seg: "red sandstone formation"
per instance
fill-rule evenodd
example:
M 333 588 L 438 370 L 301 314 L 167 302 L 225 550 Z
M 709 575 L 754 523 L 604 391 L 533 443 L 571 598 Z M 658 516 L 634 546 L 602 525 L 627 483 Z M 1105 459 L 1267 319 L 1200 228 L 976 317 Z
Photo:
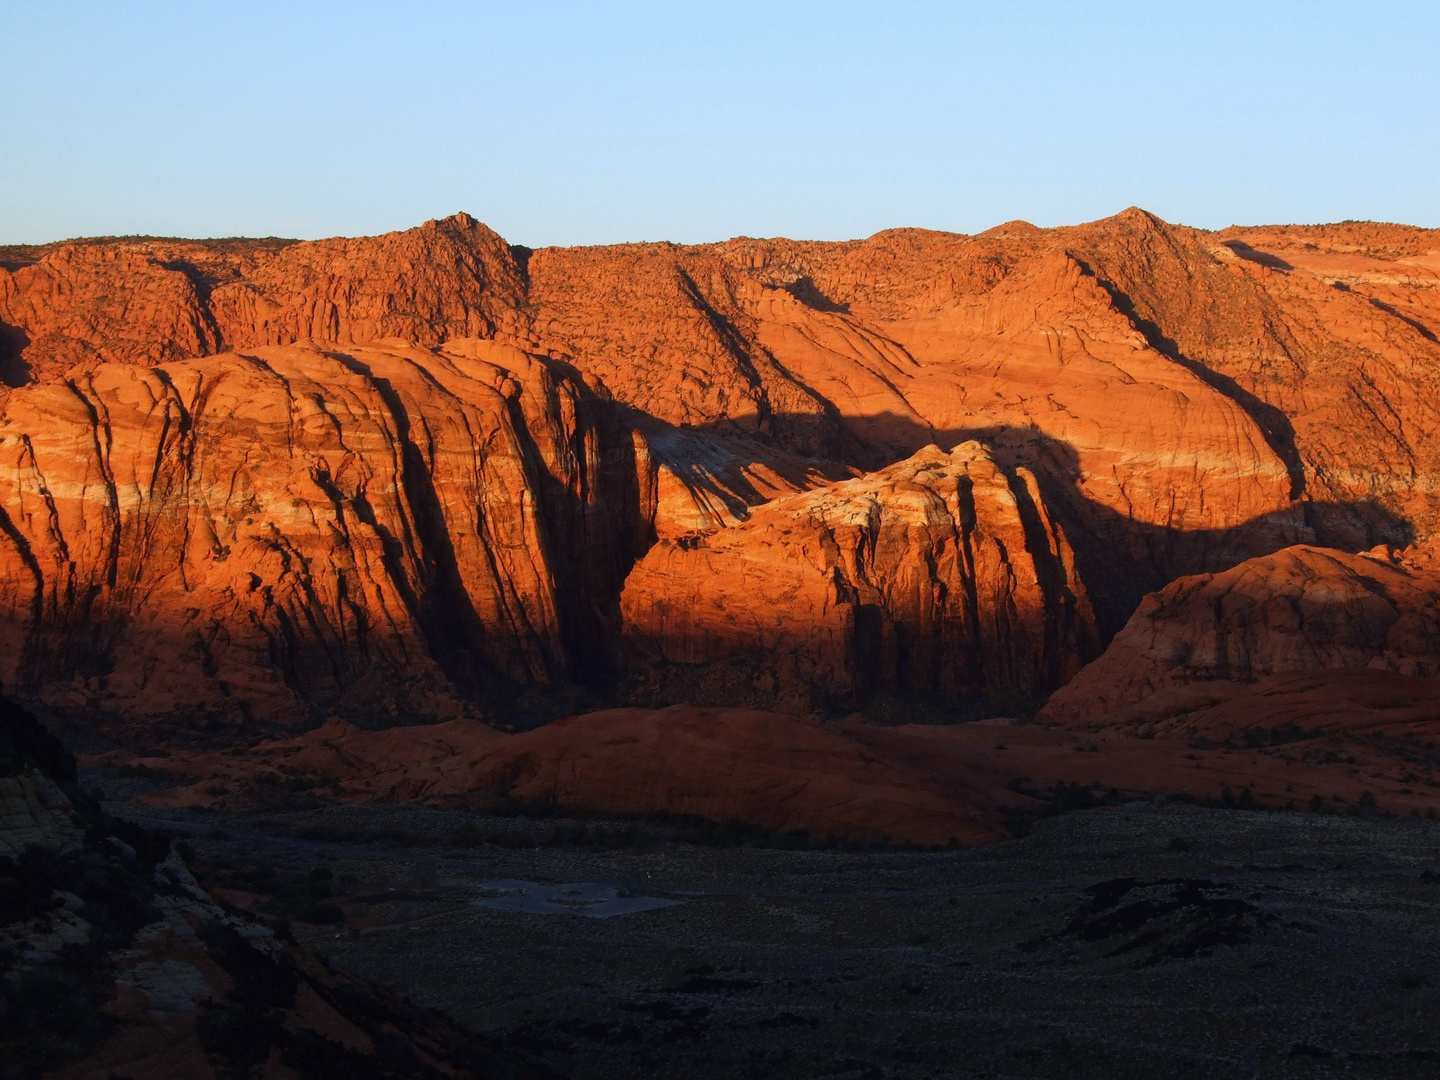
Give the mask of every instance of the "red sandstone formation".
M 643 539 L 633 439 L 609 406 L 562 366 L 492 342 L 461 340 L 436 353 L 393 341 L 340 352 L 302 344 L 154 366 L 104 364 L 64 382 L 33 385 L 10 393 L 0 424 L 0 504 L 6 510 L 0 552 L 4 682 L 57 707 L 98 712 L 139 727 L 300 723 L 322 708 L 383 720 L 397 710 L 455 716 L 497 683 L 543 681 L 593 661 L 602 619 Z
M 371 719 L 484 713 L 531 681 L 611 679 L 620 660 L 620 592 L 631 563 L 660 538 L 624 593 L 626 641 L 671 672 L 640 672 L 652 690 L 681 670 L 723 673 L 674 684 L 733 699 L 739 670 L 747 702 L 848 706 L 870 688 L 1043 695 L 1090 656 L 1091 624 L 1101 643 L 1123 625 L 1147 590 L 1302 542 L 1356 549 L 1430 536 L 1440 525 L 1440 235 L 1370 224 L 1197 232 L 1133 209 L 1105 221 L 1049 231 L 1014 222 L 974 237 L 903 229 L 844 244 L 761 240 L 526 251 L 463 215 L 382 237 L 314 242 L 103 240 L 0 250 L 0 351 L 12 390 L 0 405 L 0 605 L 6 610 L 1 679 L 30 698 L 111 718 L 118 733 L 145 715 L 178 728 L 313 721 L 335 710 Z M 916 528 L 898 508 L 949 496 L 898 493 L 891 467 L 923 448 L 975 441 L 967 459 L 1020 507 Z M 866 488 L 880 523 L 866 535 L 835 529 L 840 483 Z M 771 590 L 783 618 L 736 587 Z M 959 555 L 970 532 L 984 555 L 971 566 Z M 689 600 L 726 606 L 674 613 Z
M 1047 511 L 1034 476 L 1023 468 L 1008 477 L 979 443 L 971 441 L 947 453 L 932 445 L 876 474 L 771 501 L 740 525 L 655 544 L 627 578 L 621 612 L 634 666 L 645 668 L 643 693 L 653 697 L 778 701 L 797 713 L 860 707 L 878 687 L 936 691 L 950 698 L 1035 697 L 1063 680 L 1094 652 L 1094 621 L 1064 532 Z
M 784 714 L 678 706 L 662 710 L 618 709 L 569 718 L 523 734 L 504 736 L 472 721 L 364 732 L 337 719 L 296 738 L 257 746 L 239 759 L 229 753 L 175 754 L 146 762 L 193 783 L 149 795 L 147 800 L 160 805 L 247 808 L 271 802 L 289 786 L 309 786 L 312 797 L 345 802 L 428 802 L 444 805 L 482 805 L 497 792 L 524 803 L 626 815 L 661 812 L 741 823 L 778 832 L 802 831 L 821 837 L 931 844 L 991 842 L 1005 835 L 1000 807 L 1034 802 L 1003 789 L 996 778 L 976 774 L 968 786 L 937 782 L 925 769 L 889 761 L 842 727 Z
M 1215 692 L 1208 705 L 1227 699 L 1234 690 L 1210 688 L 1220 682 L 1243 684 L 1274 674 L 1344 669 L 1377 671 L 1432 678 L 1440 674 L 1440 575 L 1383 552 L 1355 555 L 1302 545 L 1248 561 L 1222 573 L 1180 579 L 1146 599 L 1101 657 L 1053 695 L 1039 718 L 1070 725 L 1103 723 L 1107 717 L 1123 716 L 1154 696 L 1167 703 L 1171 697 Z
M 48 247 L 37 259 L 0 276 L 0 320 L 20 331 L 23 348 L 11 382 L 60 379 L 70 366 L 108 362 L 146 363 L 205 355 L 225 350 L 314 339 L 350 345 L 394 336 L 428 347 L 453 338 L 493 337 L 498 330 L 513 327 L 523 292 L 520 270 L 504 240 L 464 214 L 382 237 L 298 243 L 279 241 L 84 241 Z
M 938 783 L 925 772 L 869 752 L 847 732 L 815 720 L 740 710 L 717 710 L 678 706 L 658 711 L 623 709 L 570 718 L 522 735 L 507 737 L 479 761 L 472 774 L 472 789 L 499 789 L 522 801 L 624 814 L 663 812 L 720 821 L 735 820 L 777 832 L 802 831 L 817 836 L 941 845 L 953 842 L 984 843 L 1005 837 L 997 801 L 1015 804 L 1025 801 L 982 784 L 971 787 Z
M 306 800 L 351 803 L 423 802 L 484 808 L 500 793 L 523 803 L 614 815 L 690 815 L 817 837 L 919 844 L 984 843 L 1005 837 L 1011 812 L 1041 809 L 1058 784 L 1126 797 L 1180 796 L 1216 801 L 1248 791 L 1258 804 L 1274 808 L 1347 810 L 1361 806 L 1366 791 L 1384 813 L 1422 813 L 1440 809 L 1433 743 L 1440 730 L 1434 706 L 1440 681 L 1380 672 L 1344 671 L 1275 676 L 1252 685 L 1207 683 L 1207 694 L 1083 734 L 1052 726 L 997 721 L 963 725 L 886 727 L 732 709 L 619 709 L 569 718 L 525 734 L 502 736 L 473 721 L 365 732 L 337 719 L 295 738 L 253 746 L 245 755 L 176 753 L 139 762 L 174 775 L 181 784 L 145 797 L 157 805 L 250 809 L 280 805 L 298 787 Z

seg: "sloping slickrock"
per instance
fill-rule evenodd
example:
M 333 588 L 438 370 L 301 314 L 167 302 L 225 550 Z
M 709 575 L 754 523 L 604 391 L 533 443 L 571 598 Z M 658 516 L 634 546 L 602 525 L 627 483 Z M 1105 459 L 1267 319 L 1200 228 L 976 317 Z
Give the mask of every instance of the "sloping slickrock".
M 1248 745 L 1283 746 L 1302 736 L 1382 737 L 1405 740 L 1412 745 L 1397 744 L 1402 751 L 1417 750 L 1419 743 L 1432 741 L 1440 732 L 1440 680 L 1368 668 L 1306 670 L 1265 676 L 1253 681 L 1210 681 L 1170 686 L 1087 725 L 1092 730 L 1223 743 L 1239 739 Z M 1433 761 L 1434 754 L 1422 751 L 1409 759 Z M 1407 753 L 1391 753 L 1391 757 L 1407 758 Z M 1366 747 L 1372 756 L 1377 746 Z
M 1100 657 L 1054 694 L 1039 715 L 1044 720 L 1068 724 L 1091 724 L 1172 688 L 1228 681 L 1247 682 L 1278 673 L 1358 669 L 1432 678 L 1440 675 L 1440 575 L 1381 553 L 1354 555 L 1331 549 L 1299 546 L 1245 562 L 1223 573 L 1182 578 L 1147 598 Z
M 1012 814 L 1038 811 L 1057 798 L 1076 804 L 1163 795 L 1233 801 L 1245 791 L 1262 806 L 1354 810 L 1365 806 L 1365 793 L 1386 813 L 1432 813 L 1440 809 L 1433 742 L 1440 727 L 1434 679 L 1352 670 L 1273 676 L 1254 684 L 1212 683 L 1178 689 L 1206 693 L 1147 712 L 1142 702 L 1125 723 L 1110 720 L 1092 732 L 1015 722 L 890 727 L 724 708 L 615 709 L 573 717 L 524 734 L 502 736 L 468 721 L 370 732 L 336 721 L 294 738 L 261 744 L 244 755 L 178 752 L 143 764 L 168 771 L 181 785 L 152 791 L 141 801 L 162 806 L 249 810 L 282 808 L 290 800 L 355 804 L 421 801 L 445 807 L 490 807 L 498 796 L 547 809 L 626 816 L 662 813 L 847 840 L 920 844 L 985 843 L 1006 837 Z
M 941 786 L 921 773 L 869 753 L 842 732 L 815 720 L 740 710 L 677 706 L 662 710 L 618 709 L 567 719 L 529 733 L 506 737 L 471 773 L 475 787 L 501 788 L 520 801 L 632 814 L 660 811 L 721 822 L 735 820 L 777 832 L 805 831 L 814 835 L 935 845 L 990 842 L 1004 837 L 995 808 L 995 792 L 982 787 Z
M 855 707 L 879 687 L 941 692 L 950 696 L 1030 698 L 1057 684 L 1093 649 L 1094 623 L 1063 531 L 1049 517 L 1032 475 L 1006 476 L 980 444 L 970 441 L 948 453 L 932 446 L 878 473 L 767 503 L 743 525 L 657 543 L 631 573 L 621 598 L 624 631 L 633 664 L 648 666 L 646 692 L 662 699 L 778 700 L 796 712 Z
M 151 805 L 245 808 L 274 804 L 288 781 L 324 778 L 307 796 L 349 803 L 420 801 L 446 805 L 482 804 L 498 791 L 521 803 L 626 815 L 661 813 L 740 823 L 776 832 L 804 831 L 818 837 L 931 845 L 990 843 L 1005 836 L 1000 807 L 1032 802 L 1003 788 L 1004 777 L 953 769 L 938 778 L 916 763 L 892 761 L 884 749 L 856 739 L 851 728 L 808 718 L 738 709 L 677 706 L 659 710 L 621 708 L 570 717 L 520 735 L 501 735 L 470 721 L 368 732 L 336 720 L 292 739 L 260 744 L 241 758 L 226 753 L 178 754 L 154 761 L 174 776 L 195 782 L 144 796 Z

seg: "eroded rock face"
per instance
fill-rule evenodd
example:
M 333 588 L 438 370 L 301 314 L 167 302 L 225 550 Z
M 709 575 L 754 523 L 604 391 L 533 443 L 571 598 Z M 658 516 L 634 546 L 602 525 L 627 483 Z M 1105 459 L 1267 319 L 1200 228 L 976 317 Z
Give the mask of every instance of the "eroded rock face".
M 96 711 L 134 724 L 186 726 L 299 723 L 337 708 L 382 720 L 398 710 L 452 716 L 507 685 L 542 681 L 611 661 L 597 646 L 617 590 L 644 538 L 634 438 L 607 404 L 562 366 L 489 341 L 459 341 L 438 353 L 397 342 L 341 351 L 308 345 L 268 348 L 152 367 L 108 363 L 69 381 L 12 391 L 0 416 L 0 583 L 3 680 L 55 706 Z
M 1088 613 L 1062 619 L 1046 585 L 1033 597 L 1022 573 L 960 631 L 944 600 L 796 601 L 774 669 L 745 676 L 747 703 L 851 701 L 871 687 L 926 687 L 948 694 L 1043 694 L 1124 625 L 1146 592 L 1295 544 L 1402 545 L 1440 529 L 1440 234 L 1401 227 L 1358 225 L 1200 232 L 1133 209 L 1103 221 L 1052 231 L 1013 222 L 974 237 L 901 229 L 842 244 L 740 239 L 718 244 L 523 250 L 464 214 L 379 237 L 317 241 L 106 240 L 0 250 L 0 372 L 11 385 L 0 504 L 11 518 L 1 599 L 12 658 L 0 678 L 58 705 L 128 709 L 141 699 L 211 717 L 317 717 L 331 707 L 446 716 L 496 681 L 608 678 L 618 657 L 617 604 L 626 569 L 654 537 L 664 542 L 626 595 L 640 654 L 718 672 L 740 665 L 721 617 L 702 611 L 672 634 L 673 611 L 702 597 L 683 538 L 704 531 L 713 556 L 734 559 L 764 530 L 765 505 L 887 469 L 927 446 L 978 442 L 1021 505 L 1021 488 L 1069 553 L 1028 540 L 994 565 L 1055 566 Z M 777 542 L 745 555 L 746 572 L 818 599 L 806 566 L 758 568 L 800 550 Z M 548 373 L 515 396 L 475 389 L 491 377 L 444 374 L 470 360 Z M 395 372 L 371 376 L 336 356 L 370 349 L 406 359 Z M 950 584 L 949 577 L 866 561 L 881 594 L 891 579 Z M 261 517 L 218 486 L 254 467 Z M 263 375 L 272 346 L 321 357 L 282 376 Z M 199 408 L 220 373 L 237 396 Z M 730 676 L 690 688 L 734 699 Z M 283 454 L 251 449 L 293 427 Z M 524 362 L 474 351 L 507 346 Z M 874 657 L 860 645 L 877 617 Z M 841 610 L 867 613 L 848 631 Z
M 1440 574 L 1383 553 L 1353 555 L 1332 549 L 1298 546 L 1248 561 L 1222 573 L 1182 578 L 1146 599 L 1102 656 L 1053 696 L 1039 715 L 1044 720 L 1072 724 L 1094 723 L 1177 687 L 1246 682 L 1281 673 L 1358 669 L 1434 679 L 1440 672 Z M 1227 696 L 1222 686 L 1220 696 L 1199 705 L 1213 705 Z
M 778 700 L 796 712 L 856 708 L 879 688 L 918 690 L 962 698 L 1034 698 L 1065 679 L 1094 650 L 1095 623 L 1063 529 L 1051 520 L 1032 474 L 1006 475 L 980 444 L 967 441 L 948 454 L 934 445 L 876 474 L 769 502 L 743 525 L 657 543 L 631 573 L 620 601 L 632 666 L 645 668 L 643 693 L 658 699 Z
M 429 347 L 453 338 L 490 337 L 515 324 L 522 293 L 521 272 L 507 244 L 488 228 L 463 214 L 404 232 L 362 239 L 339 238 L 307 243 L 238 240 L 201 243 L 180 240 L 92 241 L 57 245 L 11 272 L 0 270 L 0 322 L 8 324 L 21 351 L 5 374 L 11 383 L 59 379 L 70 366 L 110 362 L 151 363 L 247 347 L 315 340 L 349 344 L 396 336 Z

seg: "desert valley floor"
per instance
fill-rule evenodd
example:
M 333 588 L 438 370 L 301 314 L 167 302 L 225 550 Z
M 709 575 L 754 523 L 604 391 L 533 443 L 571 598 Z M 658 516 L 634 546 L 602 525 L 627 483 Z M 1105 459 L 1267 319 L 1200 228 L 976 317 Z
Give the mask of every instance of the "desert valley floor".
M 1440 1073 L 1440 1044 L 1432 1020 L 1440 995 L 1440 822 L 1133 803 L 1042 819 L 1027 836 L 980 848 L 933 852 L 824 847 L 648 820 L 500 817 L 409 807 L 327 807 L 235 816 L 123 804 L 149 782 L 92 776 L 127 810 L 186 839 L 199 877 L 225 901 L 289 916 L 296 938 L 329 962 L 434 1009 L 561 1076 L 929 1078 L 934 1077 L 1415 1077 Z

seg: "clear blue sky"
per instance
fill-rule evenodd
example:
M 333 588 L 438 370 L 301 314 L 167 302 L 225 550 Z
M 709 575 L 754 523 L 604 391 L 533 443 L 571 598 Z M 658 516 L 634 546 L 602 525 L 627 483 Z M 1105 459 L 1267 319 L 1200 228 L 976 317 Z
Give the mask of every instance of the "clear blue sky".
M 518 244 L 543 245 L 662 239 L 703 242 L 741 234 L 843 239 L 902 224 L 972 232 L 1018 217 L 1046 226 L 1089 220 L 1137 203 L 1167 219 L 1201 226 L 1371 218 L 1440 227 L 1440 2 L 1262 3 L 906 3 L 394 4 L 0 1 L 0 244 L 99 234 L 324 236 L 381 232 L 466 209 Z

